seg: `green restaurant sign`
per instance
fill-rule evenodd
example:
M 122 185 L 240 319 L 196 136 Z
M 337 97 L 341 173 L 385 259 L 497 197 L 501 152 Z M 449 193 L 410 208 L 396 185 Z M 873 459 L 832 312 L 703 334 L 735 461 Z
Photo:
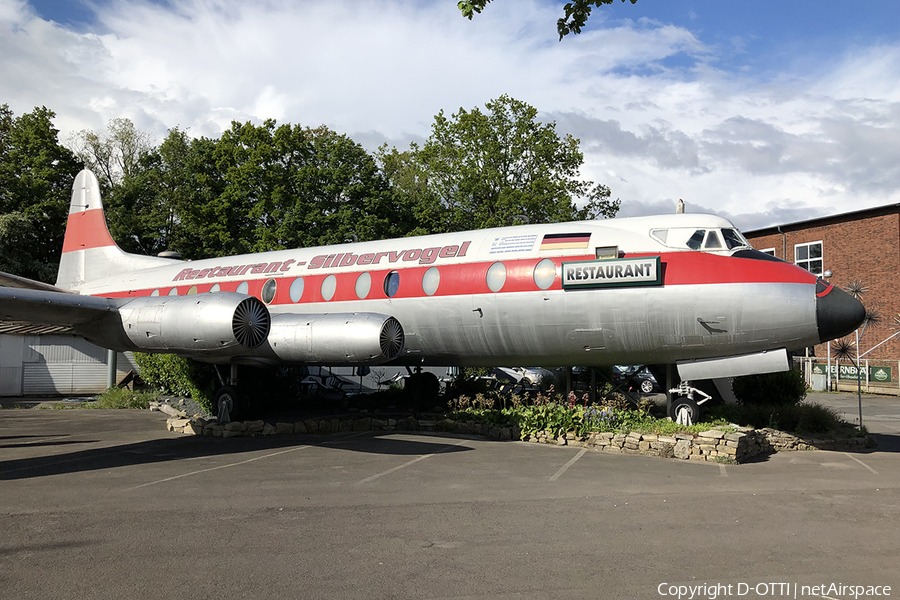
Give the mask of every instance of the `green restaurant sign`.
M 892 383 L 892 367 L 880 366 L 868 366 L 868 382 L 887 383 Z M 852 380 L 861 379 L 865 382 L 865 367 L 859 370 L 853 365 L 840 364 L 839 380 Z M 826 374 L 827 364 L 819 363 L 814 363 L 812 369 L 812 374 Z M 837 375 L 837 365 L 831 364 L 831 374 L 833 378 Z

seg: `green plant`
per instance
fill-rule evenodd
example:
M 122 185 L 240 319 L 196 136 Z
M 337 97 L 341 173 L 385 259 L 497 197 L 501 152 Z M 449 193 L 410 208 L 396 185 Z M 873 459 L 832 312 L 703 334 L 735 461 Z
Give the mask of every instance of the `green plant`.
M 135 360 L 139 368 L 139 374 L 145 383 L 165 393 L 190 397 L 197 401 L 206 411 L 212 411 L 212 399 L 214 392 L 215 379 L 212 365 L 203 365 L 194 361 L 169 354 L 156 354 L 134 353 Z
M 123 388 L 111 388 L 99 395 L 94 402 L 84 404 L 83 407 L 88 408 L 115 409 L 145 409 L 149 408 L 149 403 L 156 398 L 156 394 L 152 392 L 139 392 L 133 391 Z
M 717 416 L 738 424 L 758 428 L 766 427 L 801 434 L 818 434 L 847 429 L 848 425 L 843 421 L 835 410 L 817 403 L 803 402 L 795 405 L 777 404 L 760 404 L 726 405 L 717 407 L 710 412 Z
M 744 405 L 795 405 L 804 400 L 807 393 L 807 388 L 803 375 L 798 371 L 791 370 L 781 372 L 755 375 L 749 375 L 735 378 L 733 384 L 733 391 L 739 402 Z

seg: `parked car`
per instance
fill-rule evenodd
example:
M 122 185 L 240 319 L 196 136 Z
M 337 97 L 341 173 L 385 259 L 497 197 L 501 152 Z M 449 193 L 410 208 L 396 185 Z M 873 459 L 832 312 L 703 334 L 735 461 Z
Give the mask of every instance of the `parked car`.
M 553 378 L 553 371 L 539 367 L 499 367 L 494 370 L 494 374 L 499 378 L 507 379 L 524 385 L 533 386 L 539 386 L 545 377 Z
M 615 383 L 619 383 L 627 379 L 631 378 L 631 382 L 629 386 L 629 390 L 638 390 L 643 393 L 661 392 L 663 390 L 647 367 L 640 368 L 639 366 L 620 366 L 618 365 L 613 367 L 613 378 Z

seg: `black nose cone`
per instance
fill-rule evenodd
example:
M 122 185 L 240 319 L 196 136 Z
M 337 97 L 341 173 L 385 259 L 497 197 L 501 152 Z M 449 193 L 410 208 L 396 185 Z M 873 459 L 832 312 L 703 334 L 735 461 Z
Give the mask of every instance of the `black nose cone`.
M 820 342 L 826 342 L 847 335 L 861 326 L 865 317 L 865 309 L 861 302 L 842 290 L 827 283 L 820 279 L 817 283 L 817 298 L 816 309 L 817 325 Z

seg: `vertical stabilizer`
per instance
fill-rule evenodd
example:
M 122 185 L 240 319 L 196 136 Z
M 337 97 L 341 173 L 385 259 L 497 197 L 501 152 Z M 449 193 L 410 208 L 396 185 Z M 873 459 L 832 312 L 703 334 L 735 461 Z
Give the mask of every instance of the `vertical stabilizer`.
M 85 282 L 132 270 L 167 264 L 172 260 L 124 253 L 116 244 L 108 230 L 97 178 L 90 170 L 84 169 L 75 177 L 56 286 L 65 289 L 76 289 Z

